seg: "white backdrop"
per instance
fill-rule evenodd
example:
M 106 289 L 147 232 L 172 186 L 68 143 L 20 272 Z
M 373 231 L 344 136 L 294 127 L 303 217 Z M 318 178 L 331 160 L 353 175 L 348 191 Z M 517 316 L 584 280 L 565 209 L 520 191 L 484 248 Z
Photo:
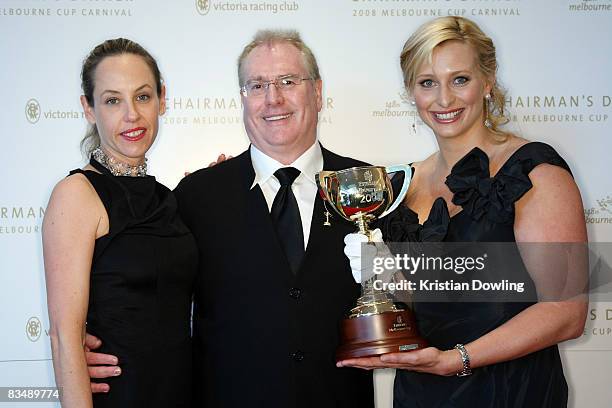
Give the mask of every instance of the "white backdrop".
M 430 17 L 454 14 L 473 18 L 494 40 L 498 49 L 500 82 L 508 89 L 513 128 L 526 137 L 551 143 L 568 160 L 582 192 L 591 241 L 612 242 L 612 183 L 607 169 L 610 159 L 610 124 L 612 120 L 612 0 L 215 0 L 0 0 L 0 88 L 5 96 L 0 116 L 0 386 L 44 386 L 53 385 L 41 249 L 40 225 L 52 186 L 70 170 L 84 164 L 78 146 L 86 125 L 79 102 L 81 61 L 92 47 L 106 39 L 122 36 L 137 40 L 157 58 L 168 89 L 168 111 L 162 121 L 160 135 L 150 155 L 150 171 L 169 187 L 174 187 L 185 171 L 203 167 L 220 153 L 237 154 L 246 147 L 235 67 L 236 57 L 258 28 L 297 28 L 317 55 L 324 81 L 325 108 L 320 115 L 319 135 L 326 147 L 343 154 L 379 164 L 403 163 L 422 159 L 435 149 L 433 137 L 421 123 L 412 133 L 413 109 L 401 99 L 402 83 L 398 60 L 403 43 L 415 28 Z M 562 346 L 566 372 L 570 384 L 572 407 L 608 407 L 612 394 L 612 303 L 592 303 L 584 337 Z M 376 374 L 378 407 L 391 407 L 392 371 Z M 35 407 L 55 406 L 38 402 Z

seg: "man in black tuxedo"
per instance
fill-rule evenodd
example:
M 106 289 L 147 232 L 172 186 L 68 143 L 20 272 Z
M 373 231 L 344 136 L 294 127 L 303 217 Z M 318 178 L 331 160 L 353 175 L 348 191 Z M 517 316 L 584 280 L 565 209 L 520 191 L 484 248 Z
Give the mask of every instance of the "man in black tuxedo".
M 324 226 L 325 209 L 317 191 L 314 174 L 322 169 L 335 170 L 364 164 L 355 160 L 337 155 L 323 148 L 316 138 L 318 114 L 322 106 L 322 83 L 314 55 L 295 32 L 260 31 L 245 48 L 238 63 L 245 127 L 251 143 L 251 147 L 238 156 L 185 177 L 175 190 L 181 216 L 196 238 L 199 249 L 200 269 L 195 289 L 193 322 L 194 344 L 194 383 L 197 407 L 224 408 L 299 408 L 374 407 L 372 372 L 335 366 L 334 352 L 338 344 L 338 324 L 360 293 L 343 252 L 343 237 L 354 229 L 349 223 L 332 218 L 333 227 Z

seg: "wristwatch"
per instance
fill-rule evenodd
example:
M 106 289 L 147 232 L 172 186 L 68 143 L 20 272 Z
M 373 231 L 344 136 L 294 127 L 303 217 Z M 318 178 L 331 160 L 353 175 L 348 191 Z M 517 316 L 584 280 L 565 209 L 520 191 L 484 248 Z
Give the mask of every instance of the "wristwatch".
M 467 376 L 472 374 L 472 370 L 471 370 L 469 354 L 467 352 L 464 345 L 462 344 L 456 344 L 454 348 L 458 351 L 461 357 L 463 368 L 461 371 L 456 374 L 458 377 L 462 377 Z

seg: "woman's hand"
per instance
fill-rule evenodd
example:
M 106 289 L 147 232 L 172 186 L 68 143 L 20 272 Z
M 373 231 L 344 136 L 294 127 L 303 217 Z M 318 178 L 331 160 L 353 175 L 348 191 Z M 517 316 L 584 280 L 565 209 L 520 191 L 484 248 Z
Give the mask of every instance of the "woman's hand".
M 221 153 L 217 158 L 216 160 L 209 163 L 208 168 L 212 167 L 216 165 L 232 158 L 234 157 L 230 155 L 226 156 L 225 154 Z M 193 172 L 191 171 L 185 171 L 184 174 L 185 177 L 191 174 Z
M 212 167 L 216 165 L 232 158 L 234 157 L 230 155 L 226 156 L 224 153 L 220 153 L 216 160 L 209 163 L 208 167 Z
M 442 351 L 434 347 L 429 347 L 424 349 L 405 352 L 390 353 L 375 357 L 367 357 L 343 360 L 337 363 L 337 367 L 353 367 L 367 370 L 385 368 L 393 368 L 433 374 L 445 376 L 450 376 L 455 374 L 463 369 L 461 358 L 459 352 L 455 350 Z

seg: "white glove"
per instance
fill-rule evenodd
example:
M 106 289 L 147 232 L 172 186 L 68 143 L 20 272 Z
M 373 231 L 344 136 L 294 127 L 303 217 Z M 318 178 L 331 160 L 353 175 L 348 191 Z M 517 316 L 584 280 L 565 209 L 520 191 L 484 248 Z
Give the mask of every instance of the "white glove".
M 368 245 L 363 245 L 369 241 L 366 235 L 358 233 L 353 233 L 346 235 L 344 240 L 345 244 L 344 253 L 349 259 L 353 277 L 357 283 L 363 282 L 373 277 L 375 274 L 373 261 L 375 257 L 380 258 L 393 257 L 389 249 L 383 240 L 382 232 L 378 228 L 370 232 L 372 243 Z M 392 273 L 395 271 L 389 271 Z

